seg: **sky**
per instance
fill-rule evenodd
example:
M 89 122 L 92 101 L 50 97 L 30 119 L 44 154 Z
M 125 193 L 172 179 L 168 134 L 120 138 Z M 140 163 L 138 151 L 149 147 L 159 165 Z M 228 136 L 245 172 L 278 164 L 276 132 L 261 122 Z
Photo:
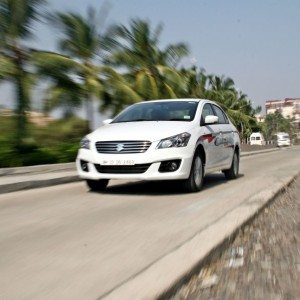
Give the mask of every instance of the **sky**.
M 300 38 L 299 34 L 300 24 L 300 0 L 109 0 L 109 12 L 103 29 L 109 25 L 115 23 L 127 24 L 131 19 L 136 17 L 149 20 L 152 26 L 163 23 L 164 29 L 161 35 L 161 46 L 165 47 L 168 43 L 186 42 L 190 48 L 190 56 L 183 61 L 186 66 L 191 66 L 193 63 L 211 73 L 228 76 L 234 80 L 237 87 L 245 93 L 253 100 L 253 104 L 264 106 L 264 102 L 269 99 L 279 99 L 289 97 L 300 97 Z M 89 5 L 98 10 L 105 0 L 48 0 L 48 10 L 76 11 L 85 14 Z M 58 32 L 45 24 L 38 24 L 35 29 L 36 39 L 32 41 L 33 47 L 44 49 L 55 50 Z M 13 98 L 12 94 L 7 86 L 0 85 L 2 103 Z

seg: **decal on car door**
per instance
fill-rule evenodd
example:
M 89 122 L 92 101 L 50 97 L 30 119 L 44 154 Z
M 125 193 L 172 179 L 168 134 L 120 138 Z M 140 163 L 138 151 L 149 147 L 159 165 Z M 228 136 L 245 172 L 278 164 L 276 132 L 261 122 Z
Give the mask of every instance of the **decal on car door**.
M 201 138 L 198 138 L 202 141 L 207 141 L 209 143 L 213 142 L 216 137 L 216 135 L 211 133 L 209 134 L 205 134 L 199 137 Z

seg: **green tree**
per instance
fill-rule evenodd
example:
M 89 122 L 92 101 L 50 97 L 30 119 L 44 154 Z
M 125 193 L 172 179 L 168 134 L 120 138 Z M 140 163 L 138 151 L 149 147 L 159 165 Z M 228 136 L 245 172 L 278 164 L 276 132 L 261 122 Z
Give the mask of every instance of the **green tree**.
M 101 47 L 101 38 L 94 10 L 89 9 L 86 18 L 77 13 L 65 13 L 57 12 L 50 17 L 51 24 L 59 30 L 61 36 L 58 42 L 59 50 L 64 54 L 45 52 L 35 54 L 35 61 L 40 73 L 50 77 L 53 81 L 48 91 L 48 102 L 47 104 L 49 109 L 59 106 L 70 106 L 77 107 L 83 102 L 86 107 L 86 116 L 89 121 L 89 130 L 93 125 L 93 109 L 91 105 L 94 97 L 99 98 L 103 89 L 103 84 L 99 74 L 99 69 L 93 62 L 99 54 Z
M 26 124 L 26 112 L 30 107 L 30 91 L 35 79 L 30 65 L 31 59 L 31 50 L 24 43 L 32 37 L 34 22 L 40 21 L 42 8 L 45 3 L 43 0 L 0 0 L 0 80 L 5 80 L 12 83 L 15 91 L 15 110 L 17 122 L 16 123 L 16 148 L 20 149 L 27 135 Z
M 89 122 L 88 132 L 94 127 L 93 114 L 93 99 L 107 98 L 108 90 L 112 94 L 126 95 L 135 101 L 141 99 L 127 84 L 123 77 L 111 68 L 104 65 L 100 65 L 101 57 L 107 49 L 109 40 L 104 38 L 100 33 L 100 29 L 95 9 L 89 8 L 86 18 L 76 13 L 64 13 L 56 12 L 50 19 L 52 24 L 56 26 L 62 35 L 58 42 L 60 50 L 62 54 L 46 52 L 43 53 L 39 52 L 34 56 L 36 65 L 38 67 L 39 73 L 51 78 L 52 82 L 48 92 L 48 110 L 59 106 L 65 108 L 78 107 L 83 103 L 86 108 L 86 117 Z M 103 101 L 103 106 L 109 106 L 107 102 Z M 123 100 L 121 96 L 119 100 Z
M 185 79 L 186 86 L 183 92 L 182 96 L 187 97 L 203 98 L 212 100 L 218 103 L 228 115 L 233 123 L 237 126 L 243 137 L 247 136 L 251 133 L 252 129 L 257 127 L 256 121 L 254 116 L 258 109 L 254 109 L 251 102 L 246 95 L 236 89 L 233 79 L 223 76 L 207 75 L 203 69 L 198 71 L 196 67 L 192 67 L 191 69 L 182 69 L 180 73 Z
M 209 84 L 209 80 L 208 75 L 205 74 L 205 70 L 203 68 L 199 71 L 198 71 L 196 66 L 191 67 L 193 68 L 188 69 L 182 68 L 180 71 L 180 75 L 183 79 L 183 84 L 185 84 L 184 90 L 183 88 L 181 92 L 181 97 L 192 98 L 206 98 L 207 96 L 207 89 Z
M 279 132 L 285 132 L 292 136 L 294 135 L 294 131 L 293 129 L 292 122 L 293 120 L 289 118 L 284 118 L 282 114 L 278 111 L 274 111 L 276 112 L 272 114 L 268 114 L 265 119 L 264 126 L 264 132 L 267 139 L 272 139 L 273 135 Z
M 182 79 L 180 75 L 175 68 L 183 57 L 188 54 L 188 47 L 183 43 L 167 46 L 163 51 L 159 47 L 159 38 L 163 27 L 159 25 L 153 30 L 148 22 L 138 19 L 133 19 L 130 23 L 128 28 L 122 25 L 117 25 L 110 28 L 107 39 L 111 46 L 112 53 L 106 60 L 109 64 L 120 68 L 121 70 L 125 68 L 124 76 L 131 86 L 143 99 L 176 98 L 183 84 Z

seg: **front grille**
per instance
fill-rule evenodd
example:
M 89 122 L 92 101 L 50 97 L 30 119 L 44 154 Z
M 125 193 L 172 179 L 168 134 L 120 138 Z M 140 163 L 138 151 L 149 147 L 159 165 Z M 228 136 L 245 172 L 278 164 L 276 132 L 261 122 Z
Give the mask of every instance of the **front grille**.
M 150 147 L 151 143 L 150 141 L 99 141 L 97 142 L 96 143 L 96 148 L 99 153 L 110 154 L 127 154 L 142 153 L 146 152 L 149 147 Z
M 95 164 L 95 166 L 96 170 L 100 173 L 119 174 L 138 174 L 143 173 L 147 171 L 151 164 L 149 163 L 150 164 L 145 164 L 127 165 L 129 166 L 124 165 L 120 166 L 114 165 L 115 166 L 109 165 L 105 165 Z

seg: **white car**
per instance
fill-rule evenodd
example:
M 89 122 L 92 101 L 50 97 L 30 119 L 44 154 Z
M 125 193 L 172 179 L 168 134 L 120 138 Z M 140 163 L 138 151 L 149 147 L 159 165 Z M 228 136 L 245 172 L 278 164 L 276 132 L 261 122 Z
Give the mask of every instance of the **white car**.
M 90 189 L 100 191 L 105 189 L 110 179 L 143 180 L 178 180 L 187 192 L 195 192 L 201 189 L 204 175 L 211 172 L 223 171 L 227 179 L 236 179 L 239 171 L 240 145 L 240 139 L 236 129 L 224 112 L 217 104 L 209 100 L 197 99 L 170 99 L 141 102 L 128 107 L 112 120 L 107 120 L 105 125 L 96 130 L 82 139 L 76 162 L 79 176 L 85 179 Z
M 282 132 L 276 134 L 276 143 L 277 147 L 288 146 L 292 145 L 291 144 L 290 138 L 288 133 Z

